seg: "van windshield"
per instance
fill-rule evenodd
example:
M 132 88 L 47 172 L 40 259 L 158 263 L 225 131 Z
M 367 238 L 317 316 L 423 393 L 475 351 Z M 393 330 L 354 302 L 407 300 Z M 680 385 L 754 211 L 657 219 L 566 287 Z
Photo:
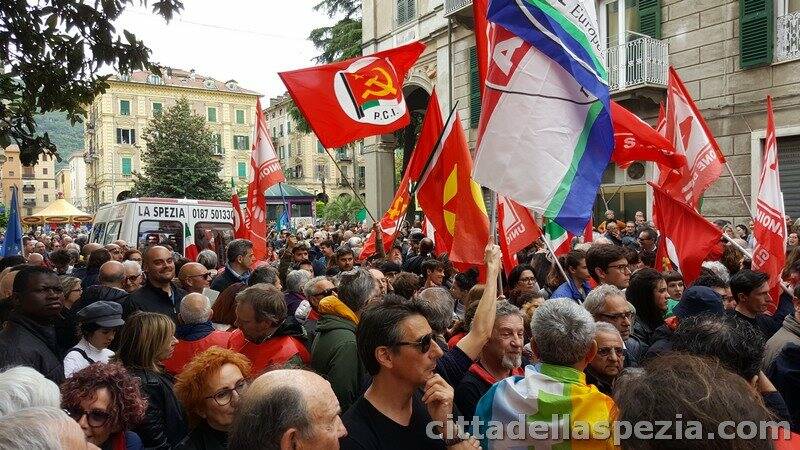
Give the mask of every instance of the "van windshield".
M 184 252 L 184 243 L 183 224 L 178 221 L 159 221 L 149 220 L 140 222 L 137 237 L 137 245 L 142 250 L 154 245 L 169 246 L 176 252 L 182 255 Z

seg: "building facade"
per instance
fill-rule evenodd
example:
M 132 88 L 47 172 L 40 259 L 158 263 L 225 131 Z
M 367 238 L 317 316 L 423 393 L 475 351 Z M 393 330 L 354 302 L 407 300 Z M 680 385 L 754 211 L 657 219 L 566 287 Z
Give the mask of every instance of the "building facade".
M 68 167 L 71 187 L 71 195 L 69 196 L 65 193 L 65 198 L 77 208 L 83 210 L 88 205 L 86 185 L 87 183 L 86 172 L 85 151 L 74 155 L 70 158 Z
M 216 143 L 210 151 L 222 162 L 220 177 L 224 180 L 247 178 L 256 110 L 256 102 L 260 94 L 240 87 L 235 80 L 221 81 L 189 71 L 169 68 L 163 68 L 161 76 L 143 71 L 135 71 L 129 75 L 112 76 L 107 91 L 97 97 L 88 108 L 88 117 L 85 123 L 86 197 L 86 210 L 93 211 L 100 205 L 110 203 L 127 196 L 133 185 L 133 172 L 142 172 L 141 152 L 147 146 L 142 138 L 151 119 L 176 103 L 180 98 L 186 98 L 195 114 L 205 117 L 209 128 L 215 136 Z
M 23 166 L 19 159 L 20 152 L 18 146 L 12 145 L 5 148 L 4 153 L 5 160 L 2 164 L 2 184 L 3 202 L 6 208 L 10 207 L 12 187 L 16 186 L 18 190 L 18 199 L 20 213 L 23 217 L 34 214 L 45 208 L 56 199 L 57 192 L 56 188 L 55 157 L 48 155 L 40 155 L 37 165 L 31 166 Z
M 288 112 L 291 101 L 290 95 L 286 94 L 270 99 L 269 105 L 264 111 L 268 128 L 287 180 L 289 184 L 316 195 L 321 199 L 321 194 L 326 194 L 329 200 L 341 196 L 353 196 L 353 187 L 360 195 L 364 195 L 366 184 L 366 171 L 363 142 L 359 142 L 345 147 L 330 150 L 331 157 L 313 133 L 305 133 L 298 131 L 296 123 Z
M 749 221 L 749 212 L 733 180 L 738 181 L 748 203 L 756 196 L 766 124 L 765 97 L 772 94 L 776 120 L 781 178 L 787 213 L 795 218 L 800 216 L 800 43 L 800 0 L 602 0 L 596 1 L 598 24 L 605 49 L 612 98 L 652 124 L 665 97 L 669 64 L 673 65 L 684 81 L 724 153 L 733 176 L 727 170 L 706 192 L 701 212 L 707 217 L 728 219 L 738 223 Z M 480 110 L 480 102 L 471 0 L 365 0 L 363 4 L 363 54 L 368 54 L 420 39 L 428 46 L 404 83 L 404 92 L 411 111 L 423 110 L 434 87 L 445 115 L 452 106 L 457 109 L 473 147 Z M 632 218 L 636 210 L 651 211 L 651 197 L 645 188 L 647 179 L 652 177 L 653 164 L 641 162 L 622 170 L 610 164 L 603 176 L 603 183 L 595 202 L 595 214 L 601 218 L 604 208 L 617 210 L 619 217 Z M 367 159 L 367 179 L 386 172 L 388 163 L 385 153 L 393 146 L 391 135 L 367 140 L 368 154 L 379 154 Z M 382 213 L 392 198 L 387 185 L 378 181 L 376 198 L 368 199 L 368 206 Z

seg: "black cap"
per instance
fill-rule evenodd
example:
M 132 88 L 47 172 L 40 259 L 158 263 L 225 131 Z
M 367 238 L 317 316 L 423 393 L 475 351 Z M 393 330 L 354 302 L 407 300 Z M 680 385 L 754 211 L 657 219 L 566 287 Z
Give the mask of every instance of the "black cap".
M 119 303 L 111 301 L 97 301 L 81 309 L 77 314 L 78 320 L 83 323 L 94 323 L 104 328 L 113 328 L 121 326 L 125 323 L 122 317 L 122 307 Z
M 402 271 L 401 266 L 396 263 L 389 261 L 387 261 L 380 266 L 380 271 L 385 274 L 394 273 L 398 273 Z
M 673 312 L 676 316 L 682 319 L 702 314 L 724 315 L 724 309 L 721 296 L 711 288 L 703 286 L 692 286 L 684 292 L 680 302 L 674 307 Z

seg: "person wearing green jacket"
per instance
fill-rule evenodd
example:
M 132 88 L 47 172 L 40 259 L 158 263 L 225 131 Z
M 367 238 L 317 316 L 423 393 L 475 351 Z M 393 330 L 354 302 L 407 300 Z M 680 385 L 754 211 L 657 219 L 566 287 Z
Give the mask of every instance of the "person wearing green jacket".
M 319 305 L 320 318 L 317 323 L 317 334 L 311 349 L 311 367 L 319 374 L 329 381 L 338 400 L 342 411 L 346 411 L 359 395 L 359 391 L 365 372 L 357 353 L 355 332 L 359 319 L 360 312 L 372 297 L 379 294 L 379 286 L 367 270 L 358 268 L 341 273 L 338 294 L 323 298 Z

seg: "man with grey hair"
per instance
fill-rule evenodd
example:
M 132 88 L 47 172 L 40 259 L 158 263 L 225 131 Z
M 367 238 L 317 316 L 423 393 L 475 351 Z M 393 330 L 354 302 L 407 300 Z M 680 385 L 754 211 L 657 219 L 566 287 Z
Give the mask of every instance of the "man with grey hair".
M 611 395 L 614 381 L 620 374 L 623 369 L 624 361 L 624 344 L 619 332 L 612 324 L 605 322 L 597 322 L 595 340 L 597 344 L 597 353 L 585 370 L 586 378 L 586 382 L 597 387 L 599 391 L 607 395 Z
M 329 382 L 313 372 L 297 369 L 271 370 L 257 378 L 248 389 L 238 406 L 230 429 L 227 449 L 232 450 L 267 450 L 326 449 L 335 450 L 339 448 L 339 439 L 348 434 L 340 418 L 341 409 Z
M 634 338 L 631 333 L 635 317 L 635 309 L 626 299 L 624 293 L 613 285 L 600 285 L 589 293 L 583 305 L 597 322 L 607 322 L 615 327 L 623 340 L 625 352 L 624 359 L 625 367 L 637 367 L 644 358 L 649 346 Z
M 130 293 L 138 289 L 142 286 L 144 280 L 143 277 L 143 272 L 139 262 L 131 260 L 127 260 L 123 262 L 125 278 L 123 282 L 123 287 L 126 292 Z
M 609 448 L 613 445 L 610 433 L 599 437 L 594 434 L 603 426 L 608 427 L 612 422 L 613 400 L 593 386 L 586 384 L 583 371 L 594 358 L 597 352 L 596 336 L 596 324 L 590 313 L 571 299 L 549 299 L 537 309 L 532 321 L 532 352 L 540 362 L 526 367 L 524 376 L 514 376 L 492 386 L 479 402 L 475 414 L 485 424 L 492 420 L 506 422 L 524 417 L 526 422 L 524 429 L 545 430 L 534 437 L 525 432 L 525 439 L 511 440 L 517 435 L 507 435 L 499 440 L 493 440 L 490 447 L 485 431 L 486 425 L 482 426 L 483 448 L 495 448 L 536 446 L 547 447 L 570 437 L 553 428 L 553 415 L 569 415 L 569 421 L 582 421 L 586 423 L 587 438 L 593 440 L 585 442 L 586 448 Z M 542 411 L 547 411 L 546 417 L 542 416 Z M 592 415 L 585 414 L 591 410 Z
M 431 327 L 436 334 L 443 339 L 447 331 L 451 326 L 455 317 L 454 312 L 455 302 L 448 289 L 436 286 L 423 289 L 418 295 L 418 299 L 426 311 L 426 317 Z
M 309 310 L 305 317 L 302 317 L 303 325 L 308 335 L 311 342 L 313 342 L 317 333 L 317 324 L 320 317 L 319 308 L 321 302 L 324 298 L 335 295 L 336 288 L 332 281 L 326 276 L 320 276 L 311 279 L 304 285 L 303 292 L 309 306 Z M 296 312 L 295 317 L 301 319 Z
M 0 418 L 21 409 L 26 408 L 43 406 L 60 407 L 61 401 L 60 391 L 56 384 L 31 367 L 23 366 L 15 366 L 0 373 Z
M 176 327 L 175 337 L 178 341 L 170 358 L 164 361 L 165 368 L 171 375 L 177 375 L 182 372 L 185 365 L 196 355 L 213 346 L 226 348 L 231 334 L 229 332 L 215 330 L 210 319 L 212 314 L 210 299 L 201 293 L 190 293 L 183 298 L 180 304 L 179 323 Z
M 295 313 L 302 302 L 306 300 L 303 289 L 306 283 L 310 280 L 311 276 L 310 272 L 303 270 L 291 270 L 286 277 L 286 289 L 285 300 L 287 307 L 287 313 L 290 317 L 295 315 Z
M 70 450 L 99 450 L 96 446 L 88 442 L 79 424 L 58 407 L 44 406 L 22 409 L 4 417 L 0 421 L 0 449 Z
M 218 267 L 218 256 L 214 251 L 209 249 L 205 249 L 198 254 L 197 258 L 197 262 L 201 264 L 205 267 L 210 271 L 215 271 Z
M 366 269 L 357 268 L 340 274 L 340 281 L 338 289 L 338 296 L 332 295 L 325 298 L 319 304 L 320 319 L 317 324 L 317 334 L 311 349 L 311 367 L 318 373 L 329 380 L 343 410 L 347 410 L 357 397 L 362 384 L 364 370 L 357 354 L 355 332 L 361 311 L 367 304 L 378 284 Z
M 454 402 L 463 416 L 469 419 L 474 415 L 475 408 L 479 400 L 493 384 L 510 376 L 523 374 L 522 365 L 522 351 L 524 343 L 524 316 L 518 308 L 507 301 L 497 301 L 494 326 L 490 337 L 482 349 L 477 361 L 473 363 L 469 370 L 455 390 Z

